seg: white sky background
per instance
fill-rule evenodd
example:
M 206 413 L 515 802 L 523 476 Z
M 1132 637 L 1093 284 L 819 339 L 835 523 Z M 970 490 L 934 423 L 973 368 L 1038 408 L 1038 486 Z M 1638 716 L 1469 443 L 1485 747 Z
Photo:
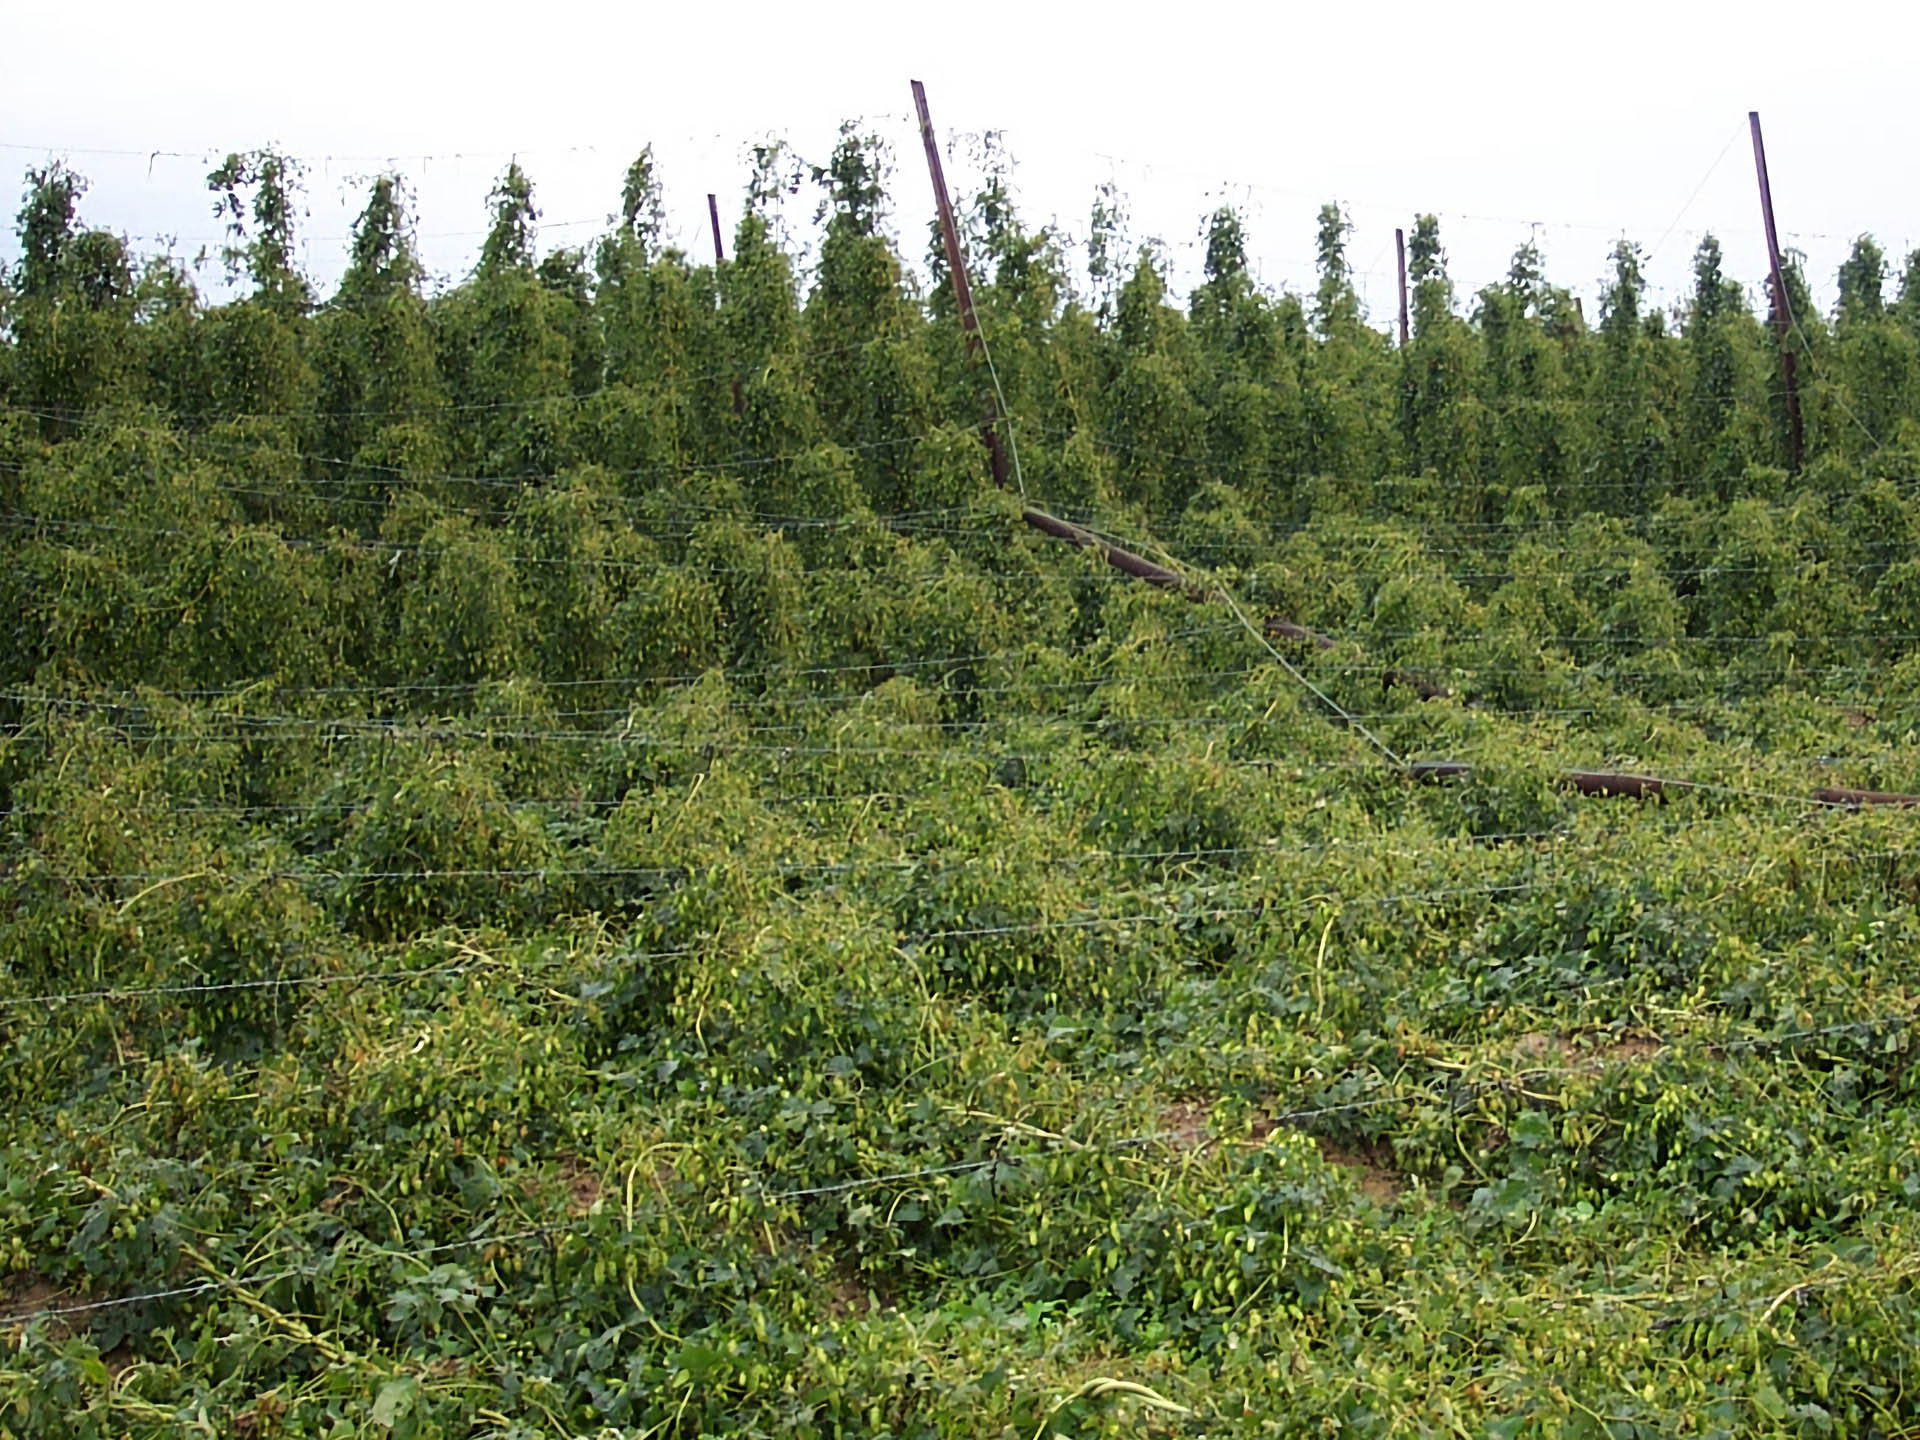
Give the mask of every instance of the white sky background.
M 211 4 L 178 19 L 118 0 L 77 8 L 0 0 L 0 164 L 16 194 L 24 168 L 60 154 L 91 180 L 82 219 L 188 255 L 222 243 L 203 178 L 227 151 L 274 143 L 306 164 L 303 266 L 324 295 L 338 278 L 368 176 L 396 168 L 413 187 L 422 257 L 442 281 L 470 269 L 486 224 L 485 191 L 514 154 L 534 181 L 542 247 L 586 243 L 607 226 L 627 163 L 652 142 L 675 240 L 699 259 L 710 254 L 704 195 L 717 191 L 730 250 L 755 140 L 782 134 L 802 157 L 824 161 L 843 119 L 859 119 L 893 141 L 892 225 L 909 261 L 922 261 L 932 197 L 911 116 L 910 77 L 925 81 L 955 191 L 970 191 L 979 132 L 1001 130 L 1025 221 L 1059 227 L 1076 267 L 1095 185 L 1112 178 L 1126 196 L 1132 237 L 1162 240 L 1181 292 L 1198 276 L 1203 217 L 1223 201 L 1243 210 L 1257 273 L 1268 288 L 1311 291 L 1315 212 L 1326 199 L 1344 203 L 1356 226 L 1348 251 L 1374 323 L 1386 327 L 1394 312 L 1393 227 L 1436 212 L 1463 309 L 1533 235 L 1553 279 L 1593 302 L 1618 235 L 1641 242 L 1655 303 L 1680 302 L 1701 232 L 1720 235 L 1731 272 L 1757 297 L 1766 267 L 1745 114 L 1761 110 L 1783 243 L 1804 251 L 1817 297 L 1831 305 L 1835 271 L 1857 233 L 1874 233 L 1897 270 L 1920 239 L 1920 117 L 1910 103 L 1920 39 L 1920 7 L 1909 3 L 1584 5 L 1486 3 L 1160 8 L 873 4 L 560 7 Z M 815 195 L 807 190 L 787 210 L 797 239 L 810 235 Z M 204 289 L 221 293 L 218 260 L 200 272 Z M 0 255 L 17 255 L 9 204 Z

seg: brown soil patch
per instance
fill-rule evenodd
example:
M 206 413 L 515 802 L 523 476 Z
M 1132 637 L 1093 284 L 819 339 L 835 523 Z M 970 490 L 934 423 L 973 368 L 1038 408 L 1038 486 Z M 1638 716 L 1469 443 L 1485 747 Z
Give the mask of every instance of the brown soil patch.
M 828 1284 L 824 1310 L 829 1319 L 842 1320 L 871 1311 L 874 1302 L 868 1292 L 859 1282 L 848 1276 L 836 1275 Z
M 1660 1053 L 1664 1048 L 1661 1042 L 1650 1036 L 1629 1034 L 1620 1036 L 1597 1047 L 1595 1053 L 1611 1061 L 1626 1061 L 1650 1058 Z
M 563 1152 L 558 1158 L 561 1176 L 568 1195 L 566 1210 L 570 1217 L 577 1218 L 587 1215 L 602 1198 L 604 1188 L 600 1178 L 579 1156 Z
M 1170 1105 L 1161 1113 L 1157 1136 L 1174 1147 L 1184 1151 L 1196 1150 L 1208 1143 L 1210 1113 L 1207 1107 L 1192 1102 L 1182 1101 Z
M 42 1276 L 29 1272 L 8 1279 L 0 1299 L 0 1330 L 9 1330 L 26 1325 L 43 1311 L 82 1302 L 74 1296 L 63 1291 Z M 63 1338 L 73 1331 L 66 1317 L 46 1317 L 50 1332 L 56 1338 Z
M 1396 1201 L 1406 1187 L 1405 1177 L 1392 1166 L 1393 1157 L 1388 1147 L 1375 1143 L 1345 1145 L 1321 1138 L 1319 1144 L 1322 1158 L 1330 1163 L 1353 1172 L 1363 1194 L 1380 1205 L 1387 1205 Z
M 1524 1059 L 1540 1059 L 1564 1053 L 1569 1043 L 1563 1038 L 1540 1032 L 1529 1032 L 1521 1036 L 1514 1044 L 1515 1054 Z
M 1660 1041 L 1650 1036 L 1632 1033 L 1618 1034 L 1608 1031 L 1589 1031 L 1565 1035 L 1531 1032 L 1521 1036 L 1514 1044 L 1514 1052 L 1521 1060 L 1560 1063 L 1592 1062 L 1619 1063 L 1648 1058 L 1657 1054 L 1664 1048 Z

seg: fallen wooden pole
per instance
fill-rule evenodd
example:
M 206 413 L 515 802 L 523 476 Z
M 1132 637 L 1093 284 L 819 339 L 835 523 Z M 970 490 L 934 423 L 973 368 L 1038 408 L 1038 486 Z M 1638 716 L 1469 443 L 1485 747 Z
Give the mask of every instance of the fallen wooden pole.
M 1585 795 L 1604 797 L 1649 798 L 1663 798 L 1669 783 L 1659 778 L 1644 775 L 1593 771 L 1569 771 L 1562 776 L 1562 781 Z
M 1577 770 L 1564 772 L 1558 780 L 1584 795 L 1601 798 L 1665 799 L 1671 791 L 1716 788 L 1685 781 L 1634 773 Z M 1874 806 L 1920 807 L 1920 795 L 1839 787 L 1817 788 L 1807 797 L 1810 803 L 1847 808 Z M 1407 768 L 1408 777 L 1418 782 L 1431 783 L 1472 778 L 1473 766 L 1459 761 L 1414 761 Z
M 1096 535 L 1044 512 L 1028 508 L 1022 510 L 1022 518 L 1028 525 L 1048 535 L 1082 547 L 1099 550 L 1110 565 L 1152 585 L 1184 594 L 1195 601 L 1206 598 L 1206 591 L 1191 584 L 1177 573 L 1102 539 Z
M 1277 638 L 1311 644 L 1323 651 L 1333 649 L 1336 642 L 1328 636 L 1280 616 L 1275 615 L 1267 618 L 1264 624 L 1265 632 L 1270 639 Z M 1424 700 L 1448 698 L 1451 692 L 1446 688 L 1397 669 L 1387 669 L 1382 676 L 1383 685 L 1413 688 Z
M 1634 773 L 1577 770 L 1564 772 L 1558 777 L 1559 781 L 1584 795 L 1602 798 L 1664 798 L 1669 788 L 1692 788 L 1685 783 Z M 1430 783 L 1471 779 L 1475 767 L 1464 762 L 1448 761 L 1414 761 L 1407 768 L 1408 777 L 1416 781 Z
M 1813 798 L 1821 803 L 1852 808 L 1867 806 L 1890 806 L 1903 807 L 1920 806 L 1920 795 L 1873 791 L 1840 787 L 1826 787 L 1813 791 Z
M 1334 648 L 1336 642 L 1331 637 L 1298 624 L 1278 615 L 1266 618 L 1264 629 L 1269 638 L 1281 638 L 1311 644 L 1322 651 Z

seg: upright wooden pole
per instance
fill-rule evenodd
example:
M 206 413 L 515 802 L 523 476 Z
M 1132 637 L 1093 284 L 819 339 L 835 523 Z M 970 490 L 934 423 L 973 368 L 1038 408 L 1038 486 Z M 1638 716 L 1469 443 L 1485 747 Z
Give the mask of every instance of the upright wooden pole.
M 1797 473 L 1802 467 L 1804 443 L 1803 419 L 1797 390 L 1795 360 L 1790 337 L 1791 323 L 1759 115 L 1754 110 L 1748 114 L 1766 239 L 1769 254 L 1774 318 L 1780 348 L 1789 422 L 1788 455 L 1790 469 Z
M 1396 228 L 1395 239 L 1398 269 L 1399 325 L 1400 344 L 1403 349 L 1409 345 L 1410 333 L 1406 258 L 1404 233 L 1403 229 Z
M 923 85 L 914 79 L 911 86 L 935 197 L 944 246 L 969 360 L 977 364 L 984 354 L 964 260 Z M 989 392 L 982 432 L 996 486 L 1007 488 L 1007 466 L 998 434 L 999 411 L 996 399 Z

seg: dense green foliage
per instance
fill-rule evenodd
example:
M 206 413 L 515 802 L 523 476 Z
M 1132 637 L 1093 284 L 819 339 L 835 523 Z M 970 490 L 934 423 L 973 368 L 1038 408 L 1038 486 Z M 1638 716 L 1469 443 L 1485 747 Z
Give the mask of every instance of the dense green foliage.
M 1430 217 L 1412 229 L 1414 337 L 1402 352 L 1361 316 L 1337 208 L 1323 212 L 1312 293 L 1270 295 L 1252 280 L 1238 216 L 1211 218 L 1205 278 L 1181 309 L 1152 250 L 1122 255 L 1119 198 L 1096 203 L 1091 295 L 1076 295 L 1055 238 L 1025 229 L 998 178 L 967 209 L 977 292 L 1029 497 L 1339 639 L 1288 660 L 1398 755 L 1472 761 L 1467 784 L 1415 786 L 1301 685 L 1229 607 L 1146 588 L 1031 530 L 986 474 L 979 389 L 942 290 L 918 296 L 887 236 L 884 156 L 852 129 L 814 182 L 823 231 L 804 285 L 768 211 L 786 162 L 767 151 L 722 265 L 662 246 L 660 182 L 643 154 L 599 243 L 541 254 L 532 180 L 509 168 L 473 275 L 425 295 L 399 178 L 374 182 L 339 291 L 323 300 L 294 268 L 297 167 L 271 151 L 231 156 L 209 179 L 245 297 L 208 305 L 182 269 L 82 225 L 83 182 L 59 165 L 28 175 L 18 265 L 0 281 L 0 1022 L 5 1024 L 0 1433 L 24 1436 L 1098 1435 L 1886 1435 L 1910 1433 L 1920 1360 L 1913 814 L 1810 806 L 1819 784 L 1920 790 L 1920 256 L 1895 294 L 1871 240 L 1855 247 L 1830 321 L 1797 297 L 1809 458 L 1788 474 L 1775 342 L 1707 241 L 1683 312 L 1650 312 L 1627 243 L 1593 329 L 1523 248 L 1507 281 L 1462 301 Z M 1554 779 L 1579 764 L 1641 767 L 1696 782 L 1659 805 L 1581 800 Z M 1388 680 L 1412 670 L 1451 691 L 1432 701 Z

